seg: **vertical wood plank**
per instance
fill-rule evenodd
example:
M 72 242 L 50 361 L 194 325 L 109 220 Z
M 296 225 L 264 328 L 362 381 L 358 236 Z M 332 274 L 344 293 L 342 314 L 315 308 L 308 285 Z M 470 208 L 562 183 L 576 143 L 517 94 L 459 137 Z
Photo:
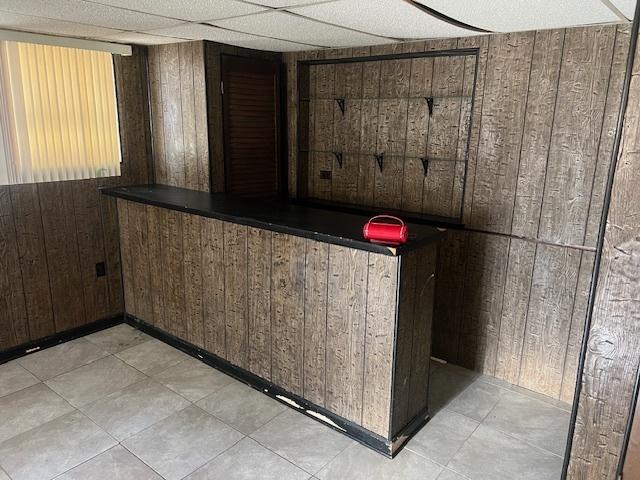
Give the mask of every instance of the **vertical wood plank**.
M 195 100 L 194 65 L 193 42 L 184 42 L 178 44 L 178 56 L 179 78 L 178 92 L 180 98 L 180 102 L 182 133 L 182 151 L 184 166 L 184 187 L 192 189 L 198 189 L 201 181 L 199 169 L 200 165 L 198 156 L 197 145 L 197 132 L 196 123 Z
M 110 315 L 108 276 L 97 277 L 96 264 L 103 261 L 107 270 L 111 267 L 106 261 L 104 235 L 104 227 L 101 216 L 100 207 L 100 193 L 97 189 L 97 180 L 84 180 L 71 183 L 73 198 L 81 277 L 83 286 L 86 321 L 89 322 L 104 318 Z
M 459 360 L 461 365 L 494 376 L 498 348 L 501 311 L 503 307 L 503 295 L 505 283 L 507 259 L 504 253 L 509 249 L 509 239 L 504 237 L 470 232 L 466 248 L 467 256 L 466 265 L 463 322 L 461 330 Z
M 131 233 L 129 219 L 129 202 L 121 199 L 117 199 L 117 205 L 120 236 L 120 245 L 122 260 L 122 270 L 125 306 L 125 311 L 132 315 L 137 316 L 137 312 L 135 304 L 135 291 L 132 260 Z
M 613 53 L 615 26 L 608 25 L 595 28 L 578 28 L 567 30 L 563 53 L 563 61 L 558 88 L 558 104 L 573 107 L 556 109 L 548 163 L 538 236 L 543 240 L 572 245 L 583 244 L 588 216 L 589 197 L 591 193 L 606 99 L 606 94 Z
M 505 283 L 503 305 L 500 323 L 500 329 L 495 376 L 516 385 L 519 379 L 524 335 L 527 321 L 528 304 L 535 258 L 536 245 L 534 243 L 512 238 L 509 245 L 507 269 Z
M 247 250 L 248 254 L 247 283 L 248 307 L 248 370 L 268 380 L 271 380 L 271 272 L 272 232 L 265 230 L 253 228 L 248 228 Z
M 224 223 L 216 219 L 204 218 L 201 223 L 202 230 L 201 234 L 202 248 L 203 311 L 204 321 L 205 349 L 223 358 L 226 356 L 226 338 L 225 303 L 224 232 Z
M 247 227 L 233 223 L 224 222 L 224 279 L 225 301 L 225 315 L 226 325 L 225 330 L 227 359 L 232 363 L 243 368 L 247 367 L 248 359 L 248 333 L 247 300 L 248 296 L 247 287 Z
M 327 338 L 328 273 L 329 269 L 329 245 L 321 242 L 307 240 L 305 256 L 304 325 L 304 373 L 303 396 L 318 405 L 325 407 Z
M 195 120 L 198 181 L 197 185 L 197 189 L 203 191 L 210 191 L 210 183 L 209 152 L 208 134 L 207 113 L 206 79 L 205 72 L 204 41 L 192 42 L 193 56 L 193 68 Z
M 410 385 L 413 355 L 413 339 L 415 332 L 415 326 L 421 322 L 416 320 L 416 316 L 422 313 L 416 310 L 416 299 L 417 275 L 419 256 L 424 253 L 421 249 L 409 253 L 400 257 L 399 266 L 400 270 L 399 281 L 398 316 L 395 337 L 395 354 L 392 414 L 391 435 L 396 434 L 407 424 L 409 419 Z
M 363 413 L 362 403 L 365 336 L 365 323 L 367 295 L 367 271 L 368 253 L 363 251 L 330 244 L 329 251 L 328 297 L 326 327 L 327 350 L 326 359 L 326 407 L 351 421 L 360 423 Z
M 72 189 L 70 184 L 65 182 L 53 182 L 37 184 L 37 199 L 42 207 L 40 211 L 45 250 L 48 276 L 48 286 L 51 292 L 51 298 L 56 332 L 67 330 L 87 322 L 84 301 L 84 296 L 74 210 Z
M 362 425 L 366 428 L 383 436 L 388 436 L 390 428 L 389 421 L 391 410 L 391 397 L 394 330 L 396 319 L 396 307 L 395 294 L 398 283 L 398 258 L 376 254 L 369 254 L 368 267 L 366 328 L 365 339 L 365 358 Z
M 148 231 L 149 269 L 151 297 L 152 311 L 152 320 L 155 327 L 168 332 L 170 328 L 168 321 L 164 285 L 163 259 L 168 253 L 164 250 L 168 246 L 164 243 L 163 236 L 166 229 L 167 213 L 164 209 L 147 205 L 146 210 Z M 124 281 L 126 292 L 127 279 L 125 276 Z M 125 252 L 123 244 L 123 266 Z
M 430 245 L 420 250 L 416 275 L 414 314 L 414 324 L 412 336 L 412 347 L 411 374 L 409 382 L 409 401 L 407 419 L 411 419 L 427 408 L 428 400 L 428 389 L 432 339 L 432 328 L 434 309 L 434 298 L 436 278 L 437 245 Z
M 204 217 L 193 215 L 184 215 L 183 220 L 184 272 L 185 286 L 185 306 L 186 340 L 199 347 L 204 348 L 205 342 L 203 308 L 205 293 L 203 289 L 203 253 L 201 236 Z
M 150 262 L 149 251 L 149 241 L 147 219 L 147 210 L 145 205 L 131 202 L 127 205 L 129 226 L 129 243 L 134 290 L 136 311 L 135 315 L 142 320 L 149 322 L 153 324 L 153 300 L 151 294 L 151 281 L 149 267 Z
M 563 372 L 563 377 L 560 395 L 560 400 L 569 403 L 573 402 L 581 345 L 587 313 L 589 295 L 592 278 L 595 256 L 594 252 L 582 252 L 577 285 L 571 320 L 571 325 L 567 345 L 567 349 Z
M 547 30 L 536 32 L 530 75 L 519 168 L 516 188 L 512 227 L 512 234 L 536 239 L 538 230 L 548 155 L 555 109 L 561 61 L 565 34 L 565 30 Z
M 153 161 L 155 181 L 159 183 L 168 184 L 168 179 L 164 127 L 164 107 L 162 81 L 162 74 L 164 53 L 167 48 L 163 45 L 149 47 L 148 64 L 151 119 L 153 127 L 152 143 L 153 149 Z
M 499 233 L 510 233 L 513 208 L 513 203 L 523 128 L 526 102 L 522 100 L 526 95 L 528 89 L 530 66 L 533 50 L 534 32 L 497 35 L 489 37 L 489 49 L 482 107 L 480 134 L 474 185 L 470 226 L 487 231 Z
M 16 237 L 16 232 L 10 195 L 10 187 L 0 187 L 0 273 L 0 323 L 0 351 L 29 341 L 30 336 L 28 326 L 26 305 Z
M 576 289 L 581 252 L 569 248 L 539 244 L 537 250 L 530 295 L 529 308 L 523 348 L 519 385 L 532 390 L 557 398 L 560 393 L 564 364 Z
M 166 313 L 165 320 L 165 326 L 171 334 L 184 339 L 186 335 L 185 306 L 185 291 L 183 253 L 184 249 L 183 242 L 183 221 L 186 214 L 170 210 L 165 211 L 166 223 L 161 233 L 161 237 L 163 244 L 163 287 Z
M 303 355 L 302 350 L 304 330 L 304 286 L 305 246 L 304 239 L 274 232 L 272 240 L 272 306 L 272 381 L 292 393 L 301 395 L 303 388 Z
M 180 95 L 175 94 L 180 91 L 180 65 L 179 44 L 168 44 L 163 46 L 162 64 L 160 68 L 160 79 L 162 92 L 163 124 L 162 133 L 165 139 L 165 158 L 167 173 L 167 184 L 182 187 L 186 187 L 186 179 L 182 111 Z

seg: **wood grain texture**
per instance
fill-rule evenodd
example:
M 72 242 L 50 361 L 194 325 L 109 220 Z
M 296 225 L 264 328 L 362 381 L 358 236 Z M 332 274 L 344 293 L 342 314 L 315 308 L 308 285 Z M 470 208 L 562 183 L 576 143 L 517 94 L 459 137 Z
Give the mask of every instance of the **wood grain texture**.
M 396 290 L 398 279 L 398 258 L 375 254 L 369 254 L 368 267 L 366 324 L 365 339 L 365 356 L 362 425 L 366 428 L 383 436 L 387 436 L 390 430 L 391 396 L 391 373 L 393 366 L 393 332 L 396 319 L 396 305 L 385 293 Z
M 602 253 L 589 334 L 589 339 L 582 376 L 582 389 L 579 400 L 576 426 L 568 473 L 569 478 L 597 479 L 614 477 L 623 441 L 623 432 L 629 416 L 635 377 L 640 357 L 640 322 L 640 246 L 640 202 L 637 181 L 640 175 L 640 128 L 640 77 L 638 73 L 639 55 L 636 47 L 627 107 L 624 117 L 622 139 L 611 191 L 611 201 L 606 219 Z
M 135 307 L 136 315 L 140 318 L 153 320 L 153 305 L 150 273 L 149 248 L 149 241 L 147 219 L 147 210 L 145 205 L 129 202 L 127 205 L 129 236 L 129 246 L 131 253 L 130 258 L 134 288 L 133 295 L 135 298 Z
M 567 248 L 539 244 L 536 250 L 536 257 L 532 280 L 526 329 L 524 339 L 519 385 L 553 397 L 559 397 L 568 341 L 580 262 L 580 252 Z
M 224 287 L 225 293 L 226 347 L 227 357 L 231 363 L 241 367 L 246 368 L 248 361 L 248 314 L 247 310 L 248 288 L 247 226 L 224 222 Z
M 160 183 L 206 191 L 209 191 L 209 138 L 208 129 L 204 47 L 203 42 L 185 42 L 178 44 L 161 45 L 149 47 L 149 81 L 154 154 L 155 158 L 154 167 L 156 180 Z
M 433 245 L 423 249 L 418 254 L 415 290 L 414 315 L 412 341 L 411 371 L 408 394 L 409 398 L 407 420 L 411 419 L 426 409 L 428 405 L 429 371 L 431 359 L 432 330 L 434 310 L 434 300 L 436 280 L 437 257 L 439 245 Z M 401 284 L 401 289 L 406 287 Z
M 272 232 L 248 227 L 247 236 L 247 296 L 248 360 L 247 369 L 252 372 L 268 380 L 271 378 L 271 269 Z
M 167 210 L 165 214 L 166 222 L 160 232 L 164 254 L 162 259 L 164 306 L 166 312 L 165 323 L 170 333 L 181 338 L 186 338 L 185 305 L 184 250 L 183 223 L 187 215 L 179 212 Z
M 464 305 L 459 348 L 459 361 L 462 366 L 490 375 L 494 375 L 496 363 L 499 339 L 500 317 L 503 306 L 503 299 L 506 277 L 507 258 L 503 253 L 508 251 L 509 238 L 477 233 L 470 233 L 467 238 L 466 250 L 467 254 L 465 277 Z
M 536 250 L 536 244 L 529 242 L 515 239 L 511 239 L 509 245 L 503 304 L 501 313 L 499 338 L 495 376 L 513 384 L 518 384 L 520 376 L 524 335 L 527 322 L 527 317 Z
M 328 286 L 329 262 L 329 244 L 307 240 L 305 255 L 305 281 L 304 304 L 305 317 L 304 328 L 304 337 L 303 396 L 320 406 L 326 406 L 327 330 Z
M 615 26 L 604 26 L 596 28 L 580 28 L 568 30 L 565 36 L 563 59 L 558 88 L 558 104 L 563 105 L 572 104 L 572 108 L 556 109 L 547 170 L 538 236 L 543 240 L 579 246 L 584 240 L 588 211 L 606 100 L 606 95 L 613 54 Z
M 191 215 L 185 215 L 183 219 L 184 270 L 185 288 L 185 307 L 186 339 L 191 343 L 203 349 L 205 345 L 204 322 L 204 301 L 206 294 L 203 289 L 203 254 L 202 241 L 203 217 Z
M 289 391 L 296 394 L 301 394 L 303 390 L 303 356 L 302 347 L 304 340 L 304 261 L 305 241 L 301 238 L 278 233 L 274 233 L 272 239 L 272 330 L 272 381 Z
M 533 238 L 537 237 L 545 178 L 554 114 L 556 108 L 558 81 L 563 51 L 565 30 L 547 30 L 535 32 L 535 41 L 531 66 L 525 118 L 511 229 L 512 233 L 519 236 Z
M 120 238 L 120 247 L 122 254 L 122 272 L 124 292 L 124 303 L 125 311 L 134 315 L 138 314 L 135 303 L 135 290 L 133 264 L 132 258 L 133 250 L 131 243 L 131 231 L 129 219 L 129 202 L 121 199 L 117 199 L 118 211 L 118 215 Z
M 204 297 L 203 302 L 203 307 L 205 346 L 207 350 L 223 358 L 226 356 L 225 294 L 224 241 L 223 222 L 208 218 L 202 220 L 201 230 L 202 252 L 202 277 Z
M 344 417 L 357 423 L 362 422 L 363 412 L 362 395 L 363 387 L 365 352 L 365 323 L 367 304 L 367 268 L 368 256 L 367 252 L 334 245 L 329 245 L 329 252 L 326 331 L 326 342 L 330 349 L 326 359 L 326 407 Z
M 535 34 L 531 32 L 493 36 L 489 38 L 489 47 L 485 83 L 477 161 L 470 219 L 470 225 L 490 232 L 510 233 L 515 188 L 524 121 L 526 103 L 521 100 L 526 97 L 529 83 L 529 75 Z
M 166 229 L 167 216 L 165 211 L 159 207 L 147 206 L 147 220 L 149 244 L 149 260 L 153 259 L 149 266 L 150 283 L 152 304 L 152 318 L 144 320 L 163 330 L 169 331 L 170 327 L 167 318 L 167 311 L 165 307 L 165 297 L 163 263 L 163 259 L 167 254 L 166 245 L 163 241 L 163 233 Z M 121 241 L 121 245 L 123 260 L 123 266 L 126 253 L 126 244 Z M 124 276 L 125 292 L 127 291 L 127 280 Z M 126 313 L 132 313 L 128 309 Z M 120 209 L 120 202 L 118 206 Z

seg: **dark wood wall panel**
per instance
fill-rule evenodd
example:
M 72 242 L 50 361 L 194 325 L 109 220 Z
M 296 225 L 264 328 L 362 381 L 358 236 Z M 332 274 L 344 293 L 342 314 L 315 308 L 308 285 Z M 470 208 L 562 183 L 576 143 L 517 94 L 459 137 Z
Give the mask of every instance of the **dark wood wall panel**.
M 312 65 L 309 80 L 310 95 L 342 93 L 360 95 L 359 151 L 374 152 L 382 147 L 405 156 L 401 167 L 390 158 L 384 160 L 392 179 L 381 176 L 374 159 L 364 154 L 360 156 L 355 200 L 349 202 L 418 211 L 426 209 L 445 216 L 461 207 L 466 231 L 450 231 L 438 258 L 433 337 L 433 355 L 569 402 L 575 381 L 578 345 L 581 339 L 595 243 L 620 100 L 629 40 L 629 25 L 607 25 L 410 43 L 364 49 L 365 55 L 478 47 L 477 72 L 474 58 L 418 58 L 403 62 L 365 62 L 360 64 Z M 339 169 L 331 153 L 313 163 L 309 191 L 323 192 L 318 198 L 331 199 L 334 192 L 319 176 L 320 168 L 332 171 L 334 178 Z M 422 150 L 436 157 L 466 158 L 465 196 L 458 201 L 452 193 L 464 180 L 462 163 L 429 162 L 430 175 L 421 178 L 422 164 L 409 158 Z M 335 50 L 326 52 L 300 52 L 285 55 L 290 77 L 298 74 L 292 61 L 342 57 L 349 52 Z M 322 108 L 311 108 L 309 123 L 310 136 L 324 132 Z M 430 117 L 419 97 L 431 94 L 446 96 Z M 289 116 L 298 118 L 298 91 L 289 89 Z M 409 101 L 406 106 L 389 99 L 378 101 L 379 96 L 403 93 L 408 88 Z M 362 67 L 362 82 L 347 86 L 361 71 L 345 72 L 343 65 Z M 453 94 L 469 95 L 475 90 L 473 106 Z M 353 187 L 340 178 L 338 192 L 345 192 Z M 462 130 L 469 129 L 468 147 L 462 144 Z M 289 132 L 291 145 L 298 146 L 296 132 Z M 290 171 L 295 170 L 295 156 L 290 153 Z M 393 113 L 399 109 L 406 114 L 406 121 Z M 341 115 L 334 102 L 331 116 Z M 404 135 L 404 146 L 396 140 Z
M 636 376 L 640 359 L 640 321 L 640 222 L 640 192 L 637 185 L 640 174 L 640 73 L 640 49 L 636 47 L 627 106 L 623 121 L 623 129 L 607 215 L 589 335 L 589 341 L 582 378 L 582 388 L 579 400 L 576 425 L 567 478 L 593 479 L 616 478 L 616 469 L 624 439 L 624 431 L 630 414 Z
M 155 180 L 159 183 L 205 191 L 209 191 L 209 148 L 205 75 L 204 42 L 186 42 L 149 47 L 149 78 L 154 157 Z
M 0 333 L 0 351 L 33 340 L 101 319 L 124 310 L 116 199 L 101 196 L 98 186 L 148 182 L 152 179 L 146 69 L 146 48 L 135 46 L 131 57 L 114 56 L 114 64 L 123 162 L 121 177 L 0 187 Z M 105 262 L 106 276 L 97 278 L 95 264 Z M 119 222 L 129 222 L 127 216 Z

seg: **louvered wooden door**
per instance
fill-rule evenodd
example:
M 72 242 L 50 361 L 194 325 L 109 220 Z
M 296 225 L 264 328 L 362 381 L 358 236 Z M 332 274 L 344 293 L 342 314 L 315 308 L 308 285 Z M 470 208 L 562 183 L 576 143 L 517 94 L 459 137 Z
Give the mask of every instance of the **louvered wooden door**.
M 275 197 L 281 193 L 283 169 L 281 165 L 279 114 L 279 64 L 257 59 L 232 56 L 222 56 L 223 100 L 225 148 L 225 180 L 227 193 L 235 194 L 251 197 Z

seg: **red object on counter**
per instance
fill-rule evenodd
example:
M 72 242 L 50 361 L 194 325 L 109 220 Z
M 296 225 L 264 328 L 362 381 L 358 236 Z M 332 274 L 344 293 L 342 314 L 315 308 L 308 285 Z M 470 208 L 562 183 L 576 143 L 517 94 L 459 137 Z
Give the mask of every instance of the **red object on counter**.
M 364 226 L 363 231 L 364 238 L 374 243 L 396 246 L 406 243 L 408 236 L 408 227 L 401 218 L 388 215 L 379 215 L 371 218 Z M 392 220 L 394 223 L 387 222 L 378 220 Z

